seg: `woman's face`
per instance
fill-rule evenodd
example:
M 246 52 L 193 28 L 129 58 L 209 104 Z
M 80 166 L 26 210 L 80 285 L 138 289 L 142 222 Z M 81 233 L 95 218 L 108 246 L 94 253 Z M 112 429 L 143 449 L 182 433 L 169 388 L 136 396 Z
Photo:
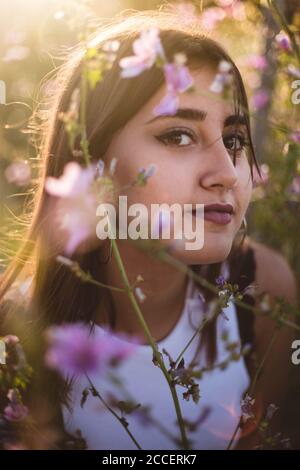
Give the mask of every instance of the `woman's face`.
M 191 72 L 194 79 L 195 92 L 179 94 L 179 109 L 191 109 L 197 112 L 183 115 L 155 117 L 153 113 L 154 108 L 166 94 L 167 90 L 165 83 L 139 111 L 113 138 L 104 158 L 108 165 L 113 157 L 118 157 L 115 174 L 116 185 L 123 188 L 135 179 L 141 167 L 147 168 L 154 163 L 157 168 L 144 187 L 136 186 L 121 192 L 127 199 L 128 208 L 132 203 L 143 203 L 150 210 L 151 204 L 166 203 L 170 206 L 175 203 L 179 203 L 183 209 L 184 204 L 202 204 L 229 203 L 234 207 L 230 222 L 226 224 L 219 224 L 214 221 L 204 219 L 204 243 L 201 249 L 186 250 L 183 244 L 173 245 L 173 255 L 187 264 L 207 264 L 223 261 L 229 254 L 234 239 L 241 225 L 251 197 L 252 183 L 249 163 L 246 154 L 247 148 L 242 146 L 248 139 L 246 128 L 243 124 L 233 126 L 233 106 L 208 90 L 215 76 L 215 71 L 207 66 Z M 236 164 L 234 167 L 233 150 L 236 144 L 236 153 Z M 171 241 L 163 240 L 164 245 Z M 197 222 L 193 216 L 193 224 Z

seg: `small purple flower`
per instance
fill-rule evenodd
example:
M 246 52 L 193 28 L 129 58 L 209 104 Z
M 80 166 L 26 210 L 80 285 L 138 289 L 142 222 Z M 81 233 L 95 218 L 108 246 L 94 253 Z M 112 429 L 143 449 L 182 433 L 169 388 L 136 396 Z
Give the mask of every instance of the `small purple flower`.
M 153 110 L 153 114 L 158 116 L 159 115 L 175 115 L 177 111 L 179 103 L 179 99 L 177 95 L 175 93 L 169 92 L 160 102 Z
M 152 177 L 155 172 L 157 169 L 157 165 L 153 164 L 151 164 L 147 169 L 143 168 L 140 168 L 139 171 L 137 179 L 139 185 L 145 185 L 150 177 Z
M 223 287 L 225 283 L 225 279 L 224 276 L 220 275 L 220 276 L 216 278 L 215 283 L 216 281 L 217 286 L 222 287 Z
M 253 106 L 258 110 L 262 109 L 266 106 L 270 99 L 268 91 L 264 89 L 261 89 L 254 94 L 252 101 Z
M 82 323 L 77 323 L 73 324 L 68 324 L 57 327 L 53 327 L 48 330 L 48 338 L 50 345 L 46 354 L 45 360 L 48 367 L 55 369 L 64 375 L 74 375 L 76 376 L 84 374 L 101 373 L 111 364 L 127 358 L 135 349 L 134 338 L 131 342 L 119 340 L 126 337 L 124 334 L 112 335 L 108 332 L 100 338 L 92 334 L 89 327 Z
M 193 79 L 190 73 L 188 68 L 184 64 L 187 58 L 182 54 L 176 54 L 175 56 L 174 63 L 169 63 L 165 64 L 163 68 L 166 82 L 167 86 L 167 94 L 161 101 L 153 110 L 154 115 L 162 115 L 164 114 L 173 115 L 176 113 L 178 106 L 178 102 L 179 102 L 177 94 L 185 92 L 193 86 Z
M 241 405 L 242 417 L 241 415 L 242 420 L 244 423 L 248 421 L 249 419 L 253 419 L 255 416 L 253 412 L 253 406 L 255 402 L 255 399 L 246 394 L 245 399 L 244 397 L 241 401 Z
M 282 50 L 287 52 L 290 51 L 291 51 L 291 44 L 289 36 L 283 31 L 279 31 L 281 32 L 277 34 L 275 38 L 279 46 Z

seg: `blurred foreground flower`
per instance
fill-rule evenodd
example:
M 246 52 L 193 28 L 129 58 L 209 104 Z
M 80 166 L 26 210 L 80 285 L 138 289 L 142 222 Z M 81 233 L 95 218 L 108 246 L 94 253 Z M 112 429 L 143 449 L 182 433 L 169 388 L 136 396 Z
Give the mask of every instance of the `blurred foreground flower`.
M 71 255 L 79 245 L 90 237 L 95 236 L 96 216 L 97 200 L 96 193 L 93 189 L 92 184 L 98 171 L 97 165 L 93 165 L 83 168 L 76 162 L 69 162 L 65 167 L 62 176 L 58 178 L 48 177 L 45 183 L 45 190 L 51 195 L 60 198 L 54 211 L 54 215 L 61 229 L 66 230 L 68 234 L 68 239 L 65 245 L 64 250 L 65 254 Z
M 154 109 L 153 111 L 155 115 L 168 114 L 172 115 L 176 113 L 178 106 L 179 100 L 178 93 L 182 93 L 190 89 L 193 85 L 193 79 L 188 69 L 184 64 L 186 62 L 186 58 L 184 54 L 176 54 L 174 58 L 174 62 L 165 64 L 163 68 L 166 82 L 167 86 L 167 94 L 161 101 Z
M 174 62 L 168 63 L 166 57 L 161 41 L 159 28 L 152 28 L 141 33 L 138 39 L 133 42 L 133 50 L 136 55 L 124 57 L 120 60 L 119 64 L 122 69 L 121 73 L 121 77 L 126 78 L 134 77 L 142 73 L 144 70 L 149 69 L 155 64 L 163 69 L 167 87 L 167 94 L 153 110 L 154 115 L 169 114 L 176 114 L 178 103 L 178 94 L 186 91 L 193 86 L 193 79 L 189 72 L 188 68 L 184 65 L 187 59 L 184 54 L 179 53 L 174 55 Z
M 16 161 L 10 164 L 6 169 L 4 174 L 8 182 L 11 183 L 15 184 L 18 186 L 24 186 L 29 184 L 31 180 L 31 169 L 29 164 L 28 161 L 24 160 L 19 160 L 21 161 Z
M 221 93 L 225 91 L 226 86 L 230 84 L 232 81 L 233 77 L 231 73 L 232 68 L 232 64 L 224 60 L 221 60 L 218 66 L 218 71 L 212 83 L 209 88 L 210 91 L 214 93 Z
M 85 192 L 91 183 L 94 177 L 95 169 L 91 166 L 86 169 L 82 169 L 78 163 L 74 162 L 70 162 L 65 166 L 63 174 L 60 178 L 48 177 L 45 184 L 45 188 L 48 193 L 55 196 L 64 197 L 74 197 L 80 193 Z
M 90 328 L 86 325 L 82 323 L 75 323 L 50 328 L 47 335 L 50 345 L 45 357 L 47 366 L 57 370 L 63 374 L 76 376 L 84 374 L 103 373 L 108 366 L 114 366 L 131 355 L 135 350 L 136 346 L 135 342 L 135 338 L 131 338 L 130 342 L 121 340 L 127 336 L 125 334 L 111 335 L 108 330 L 101 338 L 94 336 Z
M 164 58 L 164 54 L 159 35 L 160 33 L 159 28 L 153 28 L 141 32 L 140 37 L 133 42 L 133 50 L 135 55 L 127 57 L 123 57 L 120 61 L 119 64 L 122 69 L 121 73 L 121 77 L 126 78 L 135 77 L 147 69 L 150 69 L 154 64 L 158 57 Z

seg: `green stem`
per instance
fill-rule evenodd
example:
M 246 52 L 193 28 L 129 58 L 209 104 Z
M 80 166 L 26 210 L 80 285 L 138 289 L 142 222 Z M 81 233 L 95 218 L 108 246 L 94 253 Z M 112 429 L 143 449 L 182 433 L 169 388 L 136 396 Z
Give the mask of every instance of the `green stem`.
M 120 254 L 116 241 L 114 238 L 111 239 L 113 252 L 127 291 L 127 294 L 137 316 L 148 341 L 151 346 L 156 359 L 167 381 L 170 388 L 176 412 L 178 423 L 180 429 L 182 442 L 184 449 L 189 449 L 189 442 L 186 435 L 184 423 L 182 415 L 176 390 L 174 385 L 171 381 L 169 374 L 165 367 L 163 360 L 161 358 L 161 354 L 158 350 L 156 344 L 153 339 L 150 331 L 144 319 L 143 315 L 134 295 L 127 276 Z
M 128 428 L 128 427 L 118 415 L 106 402 L 100 394 L 99 392 L 94 386 L 91 380 L 87 374 L 86 375 L 87 379 L 92 389 L 94 396 L 95 394 L 104 405 L 113 415 L 120 423 L 122 425 L 129 436 L 139 450 L 143 450 L 139 444 Z

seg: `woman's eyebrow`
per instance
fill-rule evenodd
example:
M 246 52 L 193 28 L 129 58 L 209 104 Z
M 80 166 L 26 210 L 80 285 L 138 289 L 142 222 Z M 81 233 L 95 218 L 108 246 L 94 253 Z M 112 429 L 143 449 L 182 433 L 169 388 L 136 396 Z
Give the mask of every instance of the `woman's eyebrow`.
M 159 115 L 146 122 L 146 124 L 150 124 L 159 119 L 170 118 L 174 118 L 178 117 L 183 119 L 195 121 L 204 121 L 207 115 L 207 112 L 203 110 L 192 108 L 178 108 L 175 114 L 165 114 Z
M 241 115 L 237 114 L 238 115 L 231 115 L 225 118 L 223 125 L 225 127 L 233 125 L 242 125 L 246 126 L 247 124 L 247 120 L 245 115 Z

